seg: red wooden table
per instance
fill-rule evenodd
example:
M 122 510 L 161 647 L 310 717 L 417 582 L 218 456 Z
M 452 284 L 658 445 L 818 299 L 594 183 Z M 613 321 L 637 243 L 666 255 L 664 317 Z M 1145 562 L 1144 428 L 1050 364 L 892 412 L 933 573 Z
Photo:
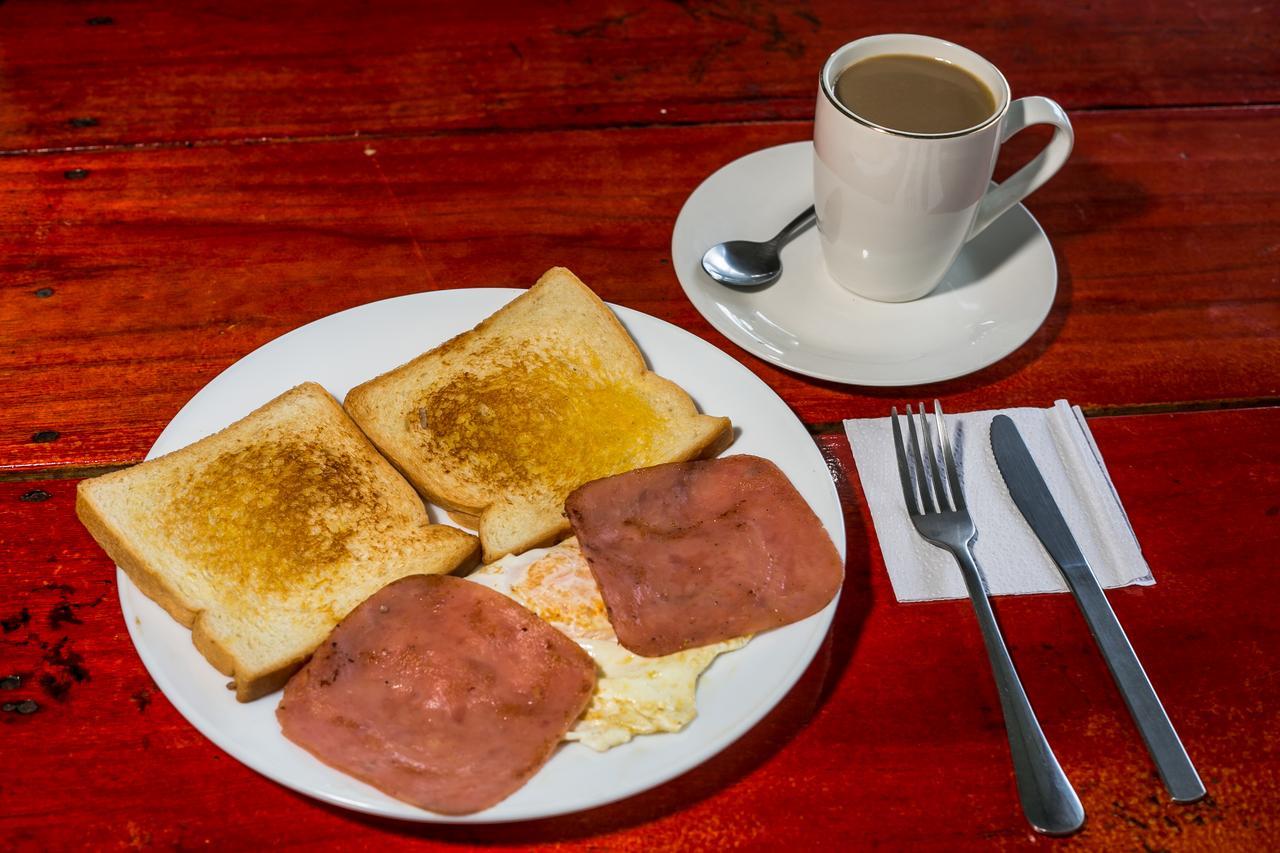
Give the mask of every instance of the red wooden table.
M 1280 14 L 1271 2 L 917 4 L 700 0 L 533 4 L 41 2 L 0 2 L 0 679 L 0 699 L 0 844 L 6 847 L 490 846 L 644 850 L 683 847 L 1091 847 L 1101 849 L 1264 849 L 1280 845 L 1280 620 L 1280 163 Z M 718 757 L 675 781 L 623 802 L 566 818 L 492 827 L 409 825 L 350 814 L 284 790 L 221 753 L 181 718 L 149 679 L 125 633 L 111 564 L 73 517 L 78 479 L 139 461 L 180 405 L 227 365 L 286 330 L 349 306 L 422 289 L 528 284 L 552 264 L 569 265 L 605 298 L 672 321 L 731 353 L 776 389 L 810 427 L 839 485 L 849 533 L 846 588 L 833 630 L 803 680 L 767 719 Z M 1029 205 L 1052 239 L 1062 280 L 1046 325 L 1010 357 L 972 376 L 911 391 L 846 387 L 789 374 L 736 349 L 685 301 L 668 262 L 670 229 L 684 197 L 711 171 L 745 152 L 810 135 L 816 71 L 831 49 L 862 34 L 928 32 L 972 46 L 1005 70 L 1016 95 L 1046 93 L 1067 106 L 1078 133 L 1072 161 Z M 1159 583 L 1109 594 L 1211 793 L 1194 806 L 1170 804 L 1069 596 L 1006 597 L 995 604 L 1031 699 L 1090 816 L 1085 831 L 1067 841 L 1034 837 L 1019 814 L 995 690 L 967 602 L 902 605 L 894 601 L 839 420 L 881 413 L 907 398 L 939 397 L 950 411 L 1071 400 L 1083 406 Z M 1039 144 L 1033 134 L 1010 145 L 1009 164 Z

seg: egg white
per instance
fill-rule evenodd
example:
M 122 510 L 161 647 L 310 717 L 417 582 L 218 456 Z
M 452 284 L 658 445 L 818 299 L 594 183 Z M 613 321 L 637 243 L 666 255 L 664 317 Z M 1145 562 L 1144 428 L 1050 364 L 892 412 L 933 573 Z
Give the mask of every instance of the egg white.
M 467 577 L 519 602 L 577 642 L 597 662 L 598 683 L 588 707 L 564 739 L 579 742 L 601 752 L 630 741 L 635 735 L 679 731 L 696 717 L 696 687 L 699 676 L 718 655 L 743 647 L 750 637 L 741 637 L 656 658 L 635 655 L 619 645 L 594 579 L 575 538 L 550 548 L 504 557 L 473 572 Z

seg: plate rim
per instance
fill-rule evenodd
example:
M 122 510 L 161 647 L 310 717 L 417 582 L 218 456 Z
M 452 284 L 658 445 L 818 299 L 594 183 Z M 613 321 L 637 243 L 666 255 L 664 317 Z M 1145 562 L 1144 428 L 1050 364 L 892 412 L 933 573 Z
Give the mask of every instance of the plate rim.
M 752 730 L 786 696 L 806 672 L 832 627 L 841 591 L 821 611 L 794 625 L 813 620 L 810 632 L 793 661 L 774 686 L 744 718 L 744 722 L 690 751 L 677 770 L 659 780 L 642 783 L 583 805 L 570 805 L 528 813 L 488 815 L 489 810 L 462 816 L 440 815 L 394 799 L 389 807 L 362 802 L 310 785 L 298 784 L 273 772 L 271 766 L 234 741 L 175 685 L 141 636 L 142 626 L 131 597 L 137 596 L 141 602 L 151 601 L 117 565 L 117 594 L 131 643 L 152 680 L 186 722 L 221 751 L 272 782 L 310 798 L 356 812 L 413 823 L 479 825 L 549 819 L 605 806 L 662 786 L 710 760 Z M 163 428 L 143 459 L 148 460 L 196 441 L 198 437 L 169 449 L 174 433 L 205 390 L 239 371 L 239 366 L 265 350 L 279 346 L 287 338 L 322 323 L 339 323 L 344 316 L 367 312 L 387 303 L 420 300 L 428 302 L 441 295 L 503 298 L 499 307 L 528 289 L 480 286 L 437 290 L 398 295 L 359 304 L 303 323 L 256 347 L 219 372 L 189 398 Z M 610 302 L 605 302 L 635 339 L 632 322 L 653 323 L 665 333 L 685 336 L 703 346 L 709 357 L 717 358 L 757 383 L 757 391 L 771 395 L 803 431 L 805 425 L 777 393 L 744 365 L 708 341 L 664 319 Z M 847 537 L 843 508 L 834 479 L 826 477 L 822 487 L 824 501 L 829 499 L 836 530 L 824 523 L 844 564 L 847 560 Z M 828 466 L 816 443 L 810 445 L 813 460 L 825 471 Z M 388 796 L 369 785 L 369 789 L 384 797 Z M 247 413 L 231 414 L 232 421 Z M 641 351 L 650 370 L 649 356 Z
M 1016 340 L 1006 349 L 992 356 L 979 359 L 974 365 L 952 370 L 935 371 L 905 379 L 869 378 L 849 378 L 849 374 L 799 366 L 755 341 L 707 305 L 702 304 L 708 290 L 685 280 L 691 276 L 682 271 L 677 256 L 677 246 L 683 223 L 692 217 L 688 205 L 707 185 L 723 173 L 738 166 L 744 161 L 769 152 L 805 147 L 812 150 L 812 140 L 801 140 L 764 147 L 751 151 L 724 164 L 709 174 L 692 190 L 683 203 L 674 223 L 670 247 L 670 258 L 674 273 L 686 297 L 703 318 L 733 343 L 752 355 L 786 370 L 802 375 L 855 387 L 912 387 L 951 380 L 976 373 L 1006 358 L 1028 341 L 1043 325 L 1054 305 L 1059 285 L 1057 259 L 1045 229 L 1023 203 L 1017 203 L 1005 213 L 1024 216 L 1035 229 L 1038 241 L 1046 246 L 1050 285 L 1043 306 L 1025 336 L 1015 335 Z

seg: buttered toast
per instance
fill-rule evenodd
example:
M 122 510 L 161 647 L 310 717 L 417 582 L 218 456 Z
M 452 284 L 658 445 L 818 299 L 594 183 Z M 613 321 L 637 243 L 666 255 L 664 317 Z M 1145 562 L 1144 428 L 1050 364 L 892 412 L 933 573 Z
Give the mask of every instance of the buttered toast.
M 562 511 L 565 497 L 584 482 L 642 467 L 716 454 L 732 440 L 730 420 L 701 414 L 681 387 L 647 370 L 642 354 L 609 308 L 569 270 L 553 267 L 528 290 L 473 329 L 391 371 L 351 390 L 344 406 L 369 437 L 427 498 L 461 517 L 476 517 L 485 562 L 562 539 L 570 529 Z
M 288 391 L 227 428 L 174 453 L 79 484 L 76 512 L 97 541 L 142 591 L 192 630 L 193 643 L 218 670 L 234 678 L 237 700 L 249 701 L 279 688 L 348 612 L 390 581 L 406 575 L 447 573 L 476 559 L 477 539 L 452 527 L 431 524 L 422 501 L 409 484 L 379 454 L 331 396 L 320 386 L 309 382 Z

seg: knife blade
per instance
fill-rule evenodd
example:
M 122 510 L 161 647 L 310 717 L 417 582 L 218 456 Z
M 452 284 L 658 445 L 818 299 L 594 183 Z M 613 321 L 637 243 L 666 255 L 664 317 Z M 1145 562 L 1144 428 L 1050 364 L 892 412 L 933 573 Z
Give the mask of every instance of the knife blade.
M 1093 572 L 1078 545 L 1013 421 L 1005 415 L 997 415 L 990 426 L 990 438 L 996 462 L 1016 506 L 1061 572 L 1075 598 L 1168 791 L 1176 802 L 1193 802 L 1205 796 L 1205 788 Z

